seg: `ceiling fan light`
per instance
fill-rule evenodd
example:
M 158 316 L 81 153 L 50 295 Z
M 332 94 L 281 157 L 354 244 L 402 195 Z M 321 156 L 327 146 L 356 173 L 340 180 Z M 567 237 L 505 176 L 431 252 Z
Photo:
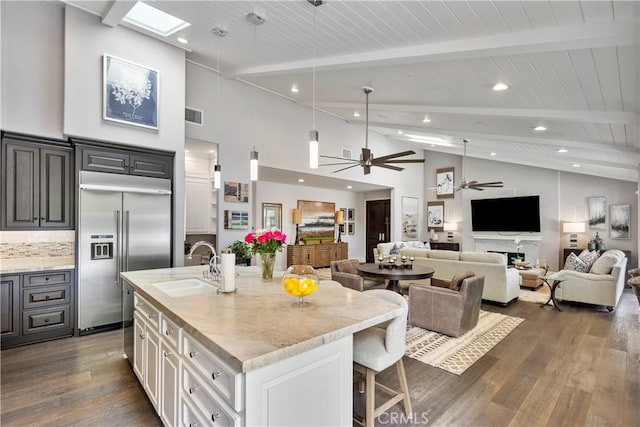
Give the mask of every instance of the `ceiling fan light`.
M 309 133 L 309 167 L 312 169 L 317 169 L 319 162 L 319 135 L 317 130 L 311 130 Z

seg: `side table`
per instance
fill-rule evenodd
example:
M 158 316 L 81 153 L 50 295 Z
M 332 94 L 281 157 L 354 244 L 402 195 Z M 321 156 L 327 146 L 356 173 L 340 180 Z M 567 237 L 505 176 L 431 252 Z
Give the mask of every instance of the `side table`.
M 560 283 L 564 281 L 564 279 L 558 279 L 548 275 L 544 275 L 539 277 L 542 282 L 547 285 L 550 289 L 550 296 L 548 300 L 544 303 L 539 306 L 544 307 L 551 301 L 553 302 L 553 306 L 559 311 L 563 311 L 559 307 L 556 300 L 555 295 L 556 290 Z

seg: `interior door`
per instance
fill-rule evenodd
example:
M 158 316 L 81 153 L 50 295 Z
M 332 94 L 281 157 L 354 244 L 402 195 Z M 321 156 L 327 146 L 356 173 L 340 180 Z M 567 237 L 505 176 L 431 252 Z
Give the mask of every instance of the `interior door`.
M 388 242 L 390 238 L 390 199 L 372 200 L 366 202 L 366 262 L 370 263 L 374 262 L 373 255 L 373 249 L 379 242 Z

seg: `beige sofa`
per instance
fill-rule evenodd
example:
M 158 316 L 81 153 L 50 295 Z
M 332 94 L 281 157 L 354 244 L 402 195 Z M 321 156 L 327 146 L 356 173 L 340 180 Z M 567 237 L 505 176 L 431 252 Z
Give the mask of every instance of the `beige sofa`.
M 627 259 L 624 253 L 618 250 L 608 250 L 601 255 L 591 267 L 588 273 L 569 270 L 562 270 L 550 276 L 563 280 L 556 289 L 555 295 L 557 300 L 561 300 L 606 306 L 610 312 L 615 308 L 622 294 L 624 287 Z
M 484 276 L 484 289 L 482 295 L 483 300 L 495 302 L 506 305 L 518 299 L 519 293 L 520 277 L 516 268 L 507 268 L 506 259 L 502 254 L 495 253 L 434 250 L 404 247 L 400 251 L 399 256 L 405 255 L 408 259 L 412 255 L 415 259 L 414 264 L 432 267 L 435 271 L 433 277 L 444 280 L 450 280 L 454 275 L 472 271 L 478 276 Z M 431 279 L 412 281 L 429 285 Z M 408 287 L 410 281 L 400 281 L 400 287 Z M 374 248 L 375 259 L 378 263 L 378 251 Z

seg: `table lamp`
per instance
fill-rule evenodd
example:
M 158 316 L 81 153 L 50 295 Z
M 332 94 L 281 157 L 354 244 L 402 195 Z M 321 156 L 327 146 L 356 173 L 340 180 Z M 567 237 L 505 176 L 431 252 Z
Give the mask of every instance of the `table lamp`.
M 338 235 L 337 242 L 341 242 L 341 235 L 343 231 L 344 223 L 344 212 L 345 211 L 339 210 L 335 212 L 335 222 L 338 226 Z
M 457 223 L 447 222 L 446 221 L 443 225 L 443 229 L 448 232 L 447 237 L 448 242 L 451 243 L 453 242 L 453 232 L 458 230 L 457 229 Z
M 292 223 L 296 225 L 296 235 L 295 239 L 294 244 L 298 244 L 299 238 L 298 231 L 298 227 L 301 222 L 301 211 L 298 209 L 293 209 L 292 218 Z
M 570 237 L 570 248 L 577 248 L 577 243 L 578 233 L 583 233 L 586 231 L 585 222 L 564 222 L 562 225 L 562 229 L 563 233 L 571 233 L 569 237 Z

